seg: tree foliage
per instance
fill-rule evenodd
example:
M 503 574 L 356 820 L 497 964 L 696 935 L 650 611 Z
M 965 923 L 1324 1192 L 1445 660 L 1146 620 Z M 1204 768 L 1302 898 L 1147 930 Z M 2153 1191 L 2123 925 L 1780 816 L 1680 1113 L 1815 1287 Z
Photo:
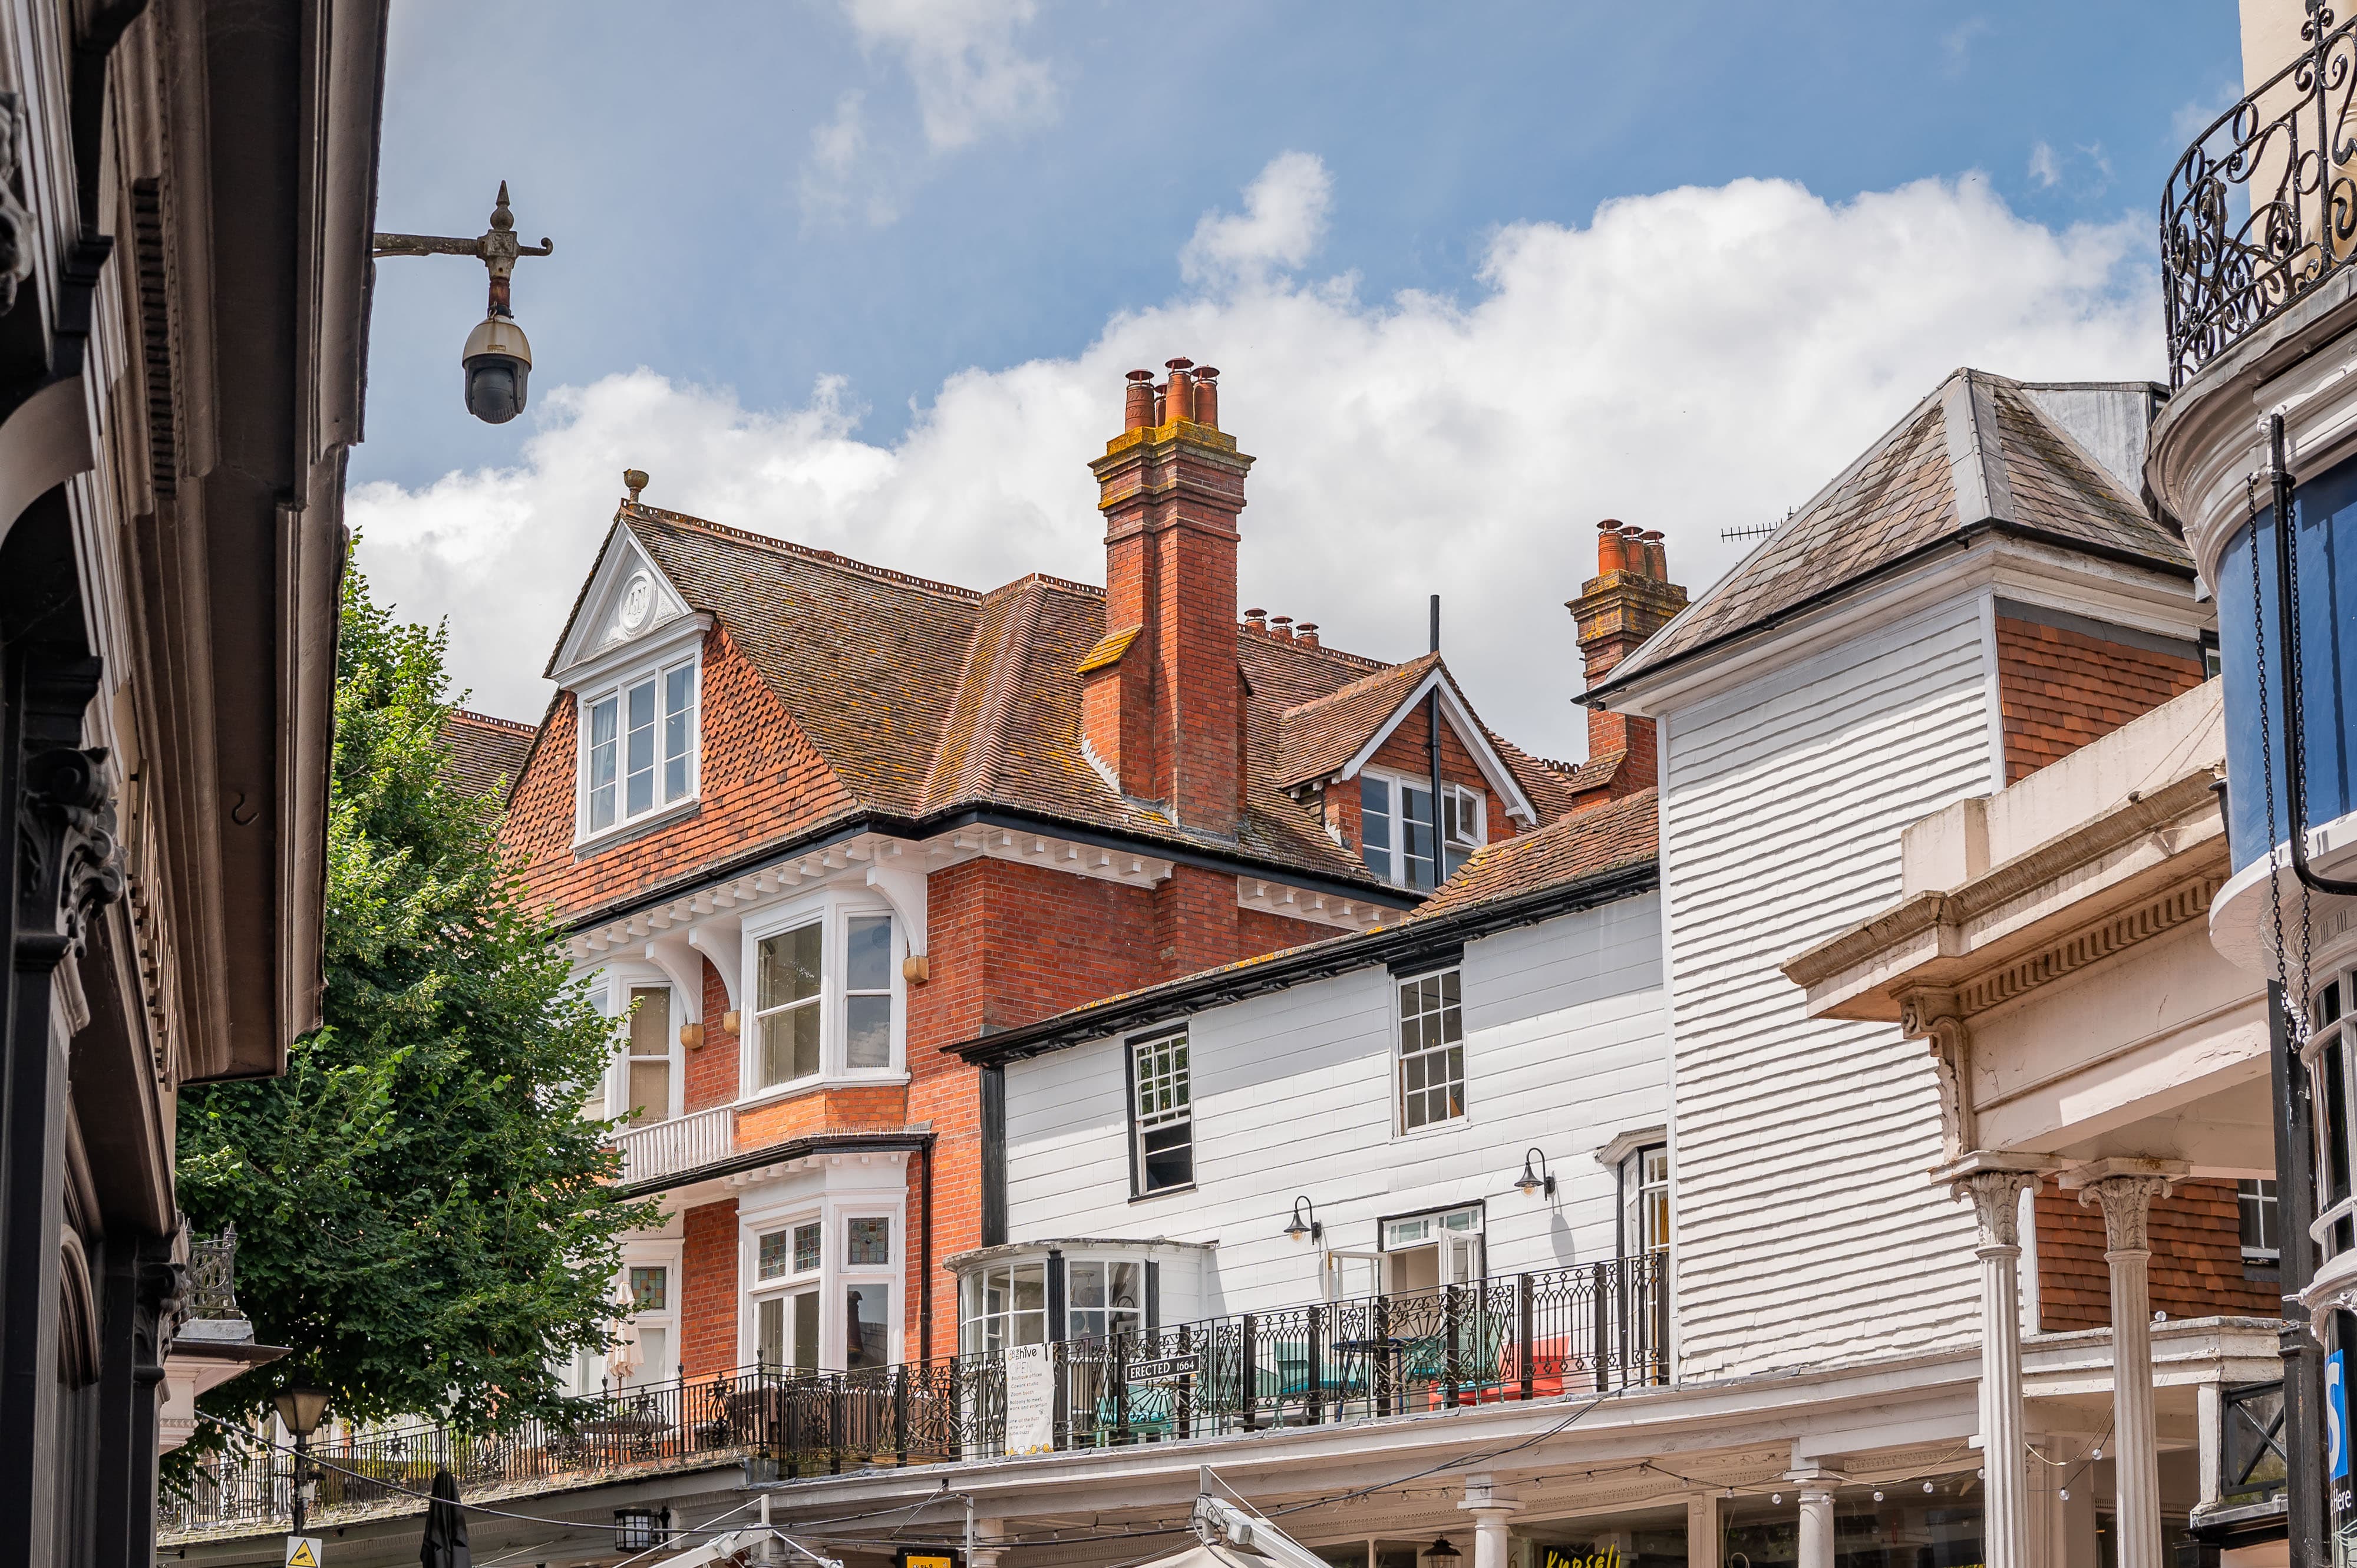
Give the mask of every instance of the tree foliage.
M 355 570 L 346 579 L 338 662 L 328 860 L 323 1027 L 295 1043 L 284 1079 L 188 1089 L 179 1101 L 179 1199 L 199 1235 L 235 1222 L 237 1296 L 262 1342 L 292 1348 L 291 1357 L 226 1384 L 205 1401 L 216 1412 L 248 1411 L 298 1378 L 330 1391 L 339 1414 L 361 1422 L 424 1413 L 478 1429 L 550 1409 L 562 1393 L 558 1369 L 576 1349 L 610 1344 L 619 1232 L 651 1221 L 650 1208 L 617 1197 L 606 1122 L 582 1114 L 611 1050 L 612 1034 L 500 855 L 497 800 L 468 796 L 445 775 L 439 735 L 449 713 L 441 629 L 395 621 Z

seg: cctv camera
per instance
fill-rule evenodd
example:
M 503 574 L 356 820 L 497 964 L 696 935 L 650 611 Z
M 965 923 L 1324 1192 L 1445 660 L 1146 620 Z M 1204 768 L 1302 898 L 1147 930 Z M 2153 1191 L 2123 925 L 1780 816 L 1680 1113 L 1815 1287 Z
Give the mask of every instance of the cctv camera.
M 478 324 L 468 338 L 461 357 L 466 374 L 465 392 L 467 409 L 479 420 L 498 425 L 512 419 L 525 408 L 531 358 L 528 339 L 511 317 L 493 315 Z

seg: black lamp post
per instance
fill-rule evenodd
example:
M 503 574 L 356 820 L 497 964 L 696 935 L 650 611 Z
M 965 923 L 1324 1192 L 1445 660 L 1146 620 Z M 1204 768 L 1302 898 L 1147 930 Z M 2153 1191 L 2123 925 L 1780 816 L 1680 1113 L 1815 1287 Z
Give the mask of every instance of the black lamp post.
M 307 1492 L 308 1485 L 307 1442 L 322 1419 L 330 1397 L 328 1391 L 312 1387 L 298 1385 L 280 1391 L 273 1399 L 276 1413 L 292 1436 L 295 1446 L 292 1506 L 293 1535 L 302 1535 L 306 1525 Z

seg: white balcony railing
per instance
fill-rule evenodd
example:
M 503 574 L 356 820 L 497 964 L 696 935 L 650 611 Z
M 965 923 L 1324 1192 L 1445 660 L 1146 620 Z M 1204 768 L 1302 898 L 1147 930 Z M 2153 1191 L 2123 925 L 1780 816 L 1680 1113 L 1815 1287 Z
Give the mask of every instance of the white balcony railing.
M 623 1155 L 622 1181 L 633 1185 L 720 1161 L 733 1151 L 732 1107 L 721 1106 L 659 1122 L 646 1122 L 616 1131 L 612 1140 Z

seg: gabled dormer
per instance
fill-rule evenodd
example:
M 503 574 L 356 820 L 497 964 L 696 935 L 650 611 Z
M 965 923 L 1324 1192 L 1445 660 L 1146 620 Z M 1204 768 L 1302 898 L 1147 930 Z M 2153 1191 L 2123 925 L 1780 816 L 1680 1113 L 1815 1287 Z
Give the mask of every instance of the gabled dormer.
M 617 521 L 546 671 L 576 707 L 576 843 L 580 843 L 693 810 L 700 789 L 701 654 L 713 618 L 693 609 L 626 523 Z

